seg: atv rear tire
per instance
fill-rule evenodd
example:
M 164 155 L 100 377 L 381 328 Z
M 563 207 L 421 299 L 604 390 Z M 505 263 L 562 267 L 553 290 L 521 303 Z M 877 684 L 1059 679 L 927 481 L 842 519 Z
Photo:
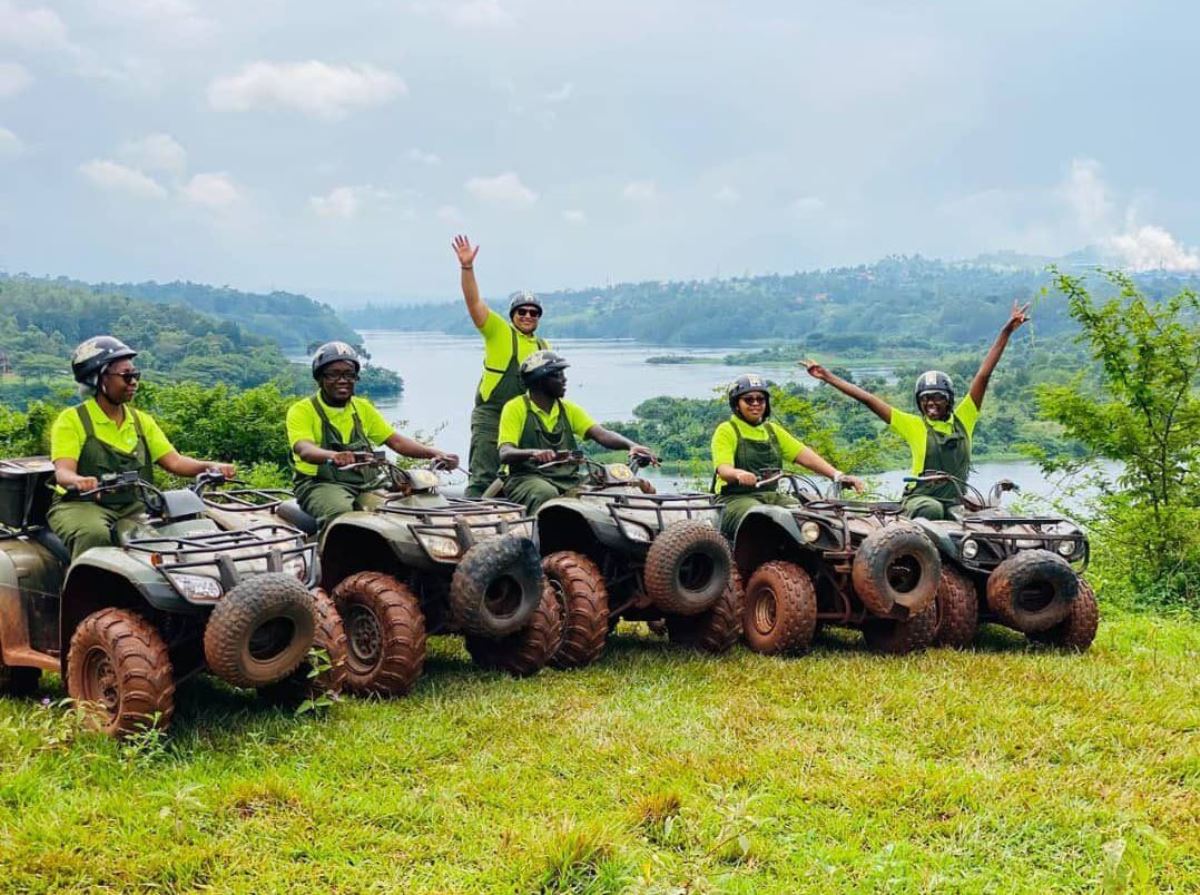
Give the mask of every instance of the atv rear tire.
M 257 575 L 244 580 L 229 591 L 213 608 L 204 631 L 204 653 L 210 672 L 236 687 L 261 687 L 281 681 L 290 675 L 304 659 L 312 645 L 316 624 L 312 595 L 293 575 L 277 572 Z
M 530 621 L 523 630 L 500 639 L 492 639 L 471 635 L 466 636 L 465 646 L 473 661 L 482 668 L 503 671 L 519 678 L 535 674 L 548 664 L 561 644 L 563 628 L 562 608 L 549 583 L 544 581 L 542 598 Z
M 791 562 L 776 560 L 761 565 L 751 576 L 746 586 L 742 615 L 744 635 L 750 650 L 767 655 L 805 651 L 811 644 L 817 620 L 817 606 L 815 590 L 809 574 L 801 567 Z
M 1079 578 L 1066 560 L 1050 551 L 1038 549 L 1020 552 L 1000 563 L 987 580 L 987 604 L 1002 624 L 1027 634 L 1048 630 L 1066 619 L 1078 591 Z
M 852 567 L 852 579 L 855 592 L 869 611 L 876 616 L 892 616 L 894 607 L 898 605 L 915 614 L 934 602 L 941 571 L 940 555 L 932 543 L 918 527 L 906 524 L 893 524 L 870 532 L 856 551 Z
M 547 580 L 563 611 L 563 633 L 560 645 L 550 663 L 556 668 L 584 667 L 594 661 L 603 651 L 609 630 L 608 596 L 603 576 L 597 565 L 584 554 L 572 551 L 558 551 L 545 558 L 542 565 Z
M 728 544 L 720 533 L 710 525 L 694 519 L 685 519 L 669 525 L 656 537 L 647 554 L 644 567 L 644 585 L 646 593 L 655 607 L 668 614 L 686 616 L 701 613 L 716 604 L 726 589 L 733 564 Z
M 332 591 L 332 597 L 343 624 L 347 638 L 346 687 L 349 692 L 395 696 L 407 693 L 422 672 L 426 648 L 425 620 L 418 599 L 409 587 L 390 575 L 378 572 L 362 572 L 347 577 Z
M 67 660 L 66 691 L 88 714 L 97 728 L 111 736 L 122 737 L 152 728 L 164 729 L 169 726 L 174 709 L 174 677 L 167 646 L 153 625 L 132 610 L 107 607 L 84 618 L 71 637 Z
M 1069 651 L 1082 652 L 1087 650 L 1093 641 L 1097 632 L 1099 620 L 1098 606 L 1093 589 L 1081 576 L 1078 581 L 1078 590 L 1076 598 L 1072 601 L 1067 618 L 1053 627 L 1044 631 L 1034 632 L 1027 635 L 1030 640 L 1049 644 Z
M 33 667 L 21 666 L 8 666 L 0 662 L 0 695 L 7 695 L 17 697 L 26 697 L 36 692 L 41 676 L 41 669 Z
M 308 655 L 293 673 L 282 681 L 259 689 L 259 694 L 266 702 L 287 707 L 295 707 L 307 700 L 316 699 L 323 695 L 339 693 L 346 682 L 347 641 L 342 621 L 331 598 L 323 589 L 316 589 L 312 594 L 317 623 L 312 648 L 325 651 L 329 667 L 312 677 L 313 664 Z
M 934 644 L 963 650 L 973 644 L 978 628 L 979 601 L 975 585 L 967 576 L 948 565 L 943 565 L 936 597 L 937 615 L 934 638 Z
M 517 535 L 505 535 L 481 542 L 470 548 L 456 567 L 452 577 L 449 597 L 452 615 L 460 630 L 469 635 L 477 635 L 494 639 L 518 632 L 527 624 L 539 605 L 542 591 L 541 561 L 535 544 L 528 538 Z
M 925 649 L 933 643 L 937 619 L 937 606 L 931 602 L 925 608 L 903 620 L 880 618 L 868 618 L 863 626 L 864 637 L 869 648 L 874 652 L 890 655 L 902 655 Z
M 664 622 L 669 640 L 673 643 L 711 654 L 723 654 L 736 644 L 742 633 L 742 612 L 743 596 L 740 578 L 735 568 L 731 568 L 725 589 L 714 605 L 700 614 L 688 616 L 668 616 Z

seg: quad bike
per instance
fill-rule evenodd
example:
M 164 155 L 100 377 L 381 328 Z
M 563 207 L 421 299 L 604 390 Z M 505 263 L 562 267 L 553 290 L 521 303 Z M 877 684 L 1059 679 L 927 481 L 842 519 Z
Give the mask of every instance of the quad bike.
M 1082 575 L 1089 561 L 1088 537 L 1076 523 L 1061 516 L 1013 514 L 1001 507 L 1003 494 L 1020 490 L 1010 479 L 997 482 L 986 497 L 975 487 L 954 476 L 938 472 L 905 479 L 916 482 L 953 482 L 959 492 L 959 503 L 950 508 L 950 518 L 942 521 L 915 519 L 942 554 L 942 574 L 937 597 L 938 612 L 937 641 L 948 646 L 963 648 L 973 643 L 979 624 L 992 622 L 1025 634 L 1031 640 L 1077 651 L 1087 650 L 1095 636 L 1100 618 L 1095 594 Z
M 542 505 L 536 515 L 543 570 L 564 613 L 563 641 L 552 662 L 557 668 L 582 667 L 602 654 L 607 638 L 621 618 L 650 621 L 653 628 L 664 628 L 671 642 L 712 653 L 726 652 L 739 638 L 740 587 L 727 546 L 719 532 L 721 508 L 708 494 L 659 495 L 637 472 L 646 461 L 636 456 L 628 463 L 599 464 L 575 450 L 537 468 L 548 469 L 563 465 L 586 465 L 589 474 L 579 487 Z
M 739 573 L 746 582 L 742 618 L 745 639 L 752 650 L 769 655 L 807 650 L 820 624 L 861 629 L 868 647 L 877 652 L 900 655 L 931 645 L 936 621 L 935 594 L 941 566 L 939 555 L 917 527 L 899 516 L 899 504 L 843 500 L 839 484 L 826 496 L 808 477 L 766 469 L 755 486 L 761 490 L 781 490 L 797 498 L 797 506 L 761 504 L 748 511 L 734 535 L 733 552 Z
M 117 522 L 113 545 L 89 549 L 73 562 L 64 545 L 46 525 L 53 466 L 45 457 L 0 460 L 0 685 L 10 694 L 34 691 L 43 669 L 60 673 L 70 696 L 89 711 L 98 727 L 110 735 L 126 735 L 149 727 L 167 728 L 173 714 L 175 682 L 203 669 L 235 686 L 267 691 L 288 681 L 307 658 L 318 624 L 311 591 L 318 577 L 316 554 L 301 532 L 277 520 L 223 529 L 207 515 L 204 501 L 191 489 L 161 491 L 132 472 L 102 476 L 96 489 L 71 495 L 75 499 L 93 499 L 113 492 L 137 492 L 148 510 Z
M 437 463 L 430 468 L 400 468 L 379 451 L 359 454 L 356 462 L 341 469 L 371 469 L 377 471 L 376 489 L 365 494 L 364 509 L 341 514 L 319 536 L 323 586 L 328 589 L 345 626 L 347 639 L 347 687 L 354 692 L 397 696 L 408 691 L 423 671 L 427 635 L 463 634 L 468 653 L 479 666 L 523 677 L 538 672 L 554 654 L 561 636 L 561 612 L 544 582 L 531 521 L 520 505 L 505 501 L 446 497 L 440 493 Z M 315 538 L 318 523 L 290 499 L 276 509 L 280 517 Z

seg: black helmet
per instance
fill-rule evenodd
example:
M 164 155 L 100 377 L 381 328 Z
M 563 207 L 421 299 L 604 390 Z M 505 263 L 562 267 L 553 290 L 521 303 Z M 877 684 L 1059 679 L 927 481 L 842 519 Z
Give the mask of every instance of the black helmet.
M 329 364 L 340 360 L 350 362 L 354 366 L 356 374 L 361 368 L 361 360 L 355 348 L 346 342 L 338 341 L 331 341 L 322 345 L 317 349 L 312 358 L 312 374 L 314 379 L 319 378 L 321 369 Z
M 730 409 L 736 413 L 739 398 L 747 393 L 757 391 L 762 392 L 766 397 L 766 402 L 763 419 L 770 416 L 770 402 L 769 385 L 766 379 L 757 374 L 747 373 L 739 376 L 728 386 L 727 393 Z
M 71 357 L 71 367 L 75 382 L 94 387 L 98 384 L 99 375 L 105 367 L 118 360 L 137 356 L 138 352 L 134 350 L 117 338 L 107 335 L 100 335 L 82 342 L 73 351 Z
M 513 293 L 510 297 L 508 313 L 510 320 L 518 307 L 529 306 L 536 307 L 539 311 L 544 312 L 544 309 L 540 300 L 534 293 L 526 290 Z
M 918 378 L 914 390 L 914 400 L 920 410 L 920 399 L 922 395 L 933 393 L 943 393 L 952 406 L 954 402 L 954 390 L 951 378 L 945 372 L 934 370 L 923 372 Z
M 538 381 L 554 373 L 565 369 L 570 366 L 561 355 L 551 350 L 539 350 L 528 356 L 521 364 L 519 370 L 523 386 L 528 388 Z

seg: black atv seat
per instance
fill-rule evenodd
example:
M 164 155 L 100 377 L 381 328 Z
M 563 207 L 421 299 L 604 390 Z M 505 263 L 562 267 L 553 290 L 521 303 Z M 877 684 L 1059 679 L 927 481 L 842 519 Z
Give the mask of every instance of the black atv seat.
M 315 535 L 318 530 L 317 520 L 302 509 L 296 500 L 292 499 L 281 502 L 276 510 L 276 514 L 284 521 L 308 535 Z
M 69 565 L 71 561 L 71 554 L 59 536 L 46 526 L 38 528 L 31 533 L 32 539 L 48 550 L 58 560 L 65 565 Z

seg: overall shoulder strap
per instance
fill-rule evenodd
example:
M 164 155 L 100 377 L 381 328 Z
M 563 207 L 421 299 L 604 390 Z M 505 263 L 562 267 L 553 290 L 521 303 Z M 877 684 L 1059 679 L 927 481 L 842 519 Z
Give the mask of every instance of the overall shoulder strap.
M 87 409 L 86 403 L 77 405 L 76 410 L 84 430 L 86 437 L 91 438 L 95 437 L 94 425 L 90 414 Z

